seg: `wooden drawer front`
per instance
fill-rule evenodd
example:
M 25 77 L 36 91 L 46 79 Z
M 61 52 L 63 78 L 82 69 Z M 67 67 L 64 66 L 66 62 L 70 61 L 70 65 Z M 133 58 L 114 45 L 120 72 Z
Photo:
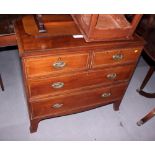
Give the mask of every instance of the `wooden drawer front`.
M 74 111 L 74 110 L 78 110 L 78 109 L 82 111 L 82 109 L 96 105 L 96 107 L 100 105 L 104 105 L 119 98 L 123 95 L 126 88 L 126 84 L 122 84 L 124 85 L 121 85 L 113 87 L 108 87 L 95 89 L 87 91 L 85 91 L 70 95 L 66 96 L 58 96 L 54 98 L 54 97 L 48 100 L 41 101 L 37 102 L 31 103 L 32 107 L 32 111 L 33 117 L 45 116 L 52 115 L 54 116 L 59 115 L 68 114 Z
M 66 55 L 48 56 L 33 58 L 31 58 L 25 59 L 25 64 L 27 76 L 30 77 L 42 76 L 50 74 L 56 74 L 56 73 L 72 71 L 77 70 L 82 70 L 87 68 L 88 62 L 88 53 L 83 53 L 85 54 L 72 54 Z
M 30 80 L 29 83 L 29 88 L 30 96 L 33 97 L 38 97 L 44 95 L 54 94 L 61 93 L 64 91 L 69 91 L 73 89 L 79 89 L 83 87 L 95 85 L 95 86 L 98 85 L 102 84 L 103 85 L 107 84 L 111 84 L 115 82 L 128 80 L 129 79 L 134 67 L 133 65 L 127 65 L 129 66 L 117 67 L 116 67 L 112 69 L 104 69 L 96 71 L 86 72 L 81 73 L 77 74 L 72 74 L 63 76 L 59 76 L 50 78 L 46 78 L 41 80 Z
M 98 51 L 94 52 L 93 67 L 93 68 L 98 67 L 102 67 L 112 65 L 114 65 L 126 63 L 135 62 L 138 58 L 140 54 L 141 50 L 141 49 L 136 48 L 138 49 L 124 49 L 108 51 Z

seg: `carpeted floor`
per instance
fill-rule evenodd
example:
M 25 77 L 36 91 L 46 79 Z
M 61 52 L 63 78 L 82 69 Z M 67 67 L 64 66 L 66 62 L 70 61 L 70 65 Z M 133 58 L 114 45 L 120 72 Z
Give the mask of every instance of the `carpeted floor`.
M 102 140 L 106 141 L 113 140 L 155 140 L 155 117 L 142 126 L 140 127 L 136 125 L 136 122 L 147 113 L 155 106 L 155 99 L 148 99 L 139 95 L 136 90 L 140 85 L 148 69 L 148 67 L 142 58 L 140 60 L 131 81 L 118 112 L 113 111 L 112 105 L 109 105 L 92 110 L 72 115 L 65 116 L 46 120 L 40 122 L 39 127 L 37 133 L 30 134 L 29 129 L 29 122 L 27 110 L 26 101 L 24 95 L 24 91 L 21 74 L 20 62 L 17 50 L 13 50 L 7 51 L 0 52 L 0 72 L 4 82 L 5 90 L 3 93 L 0 89 L 0 140 L 52 140 L 50 141 L 59 140 Z M 153 83 L 155 83 L 155 76 L 154 74 L 146 88 L 147 91 L 154 91 L 155 89 Z

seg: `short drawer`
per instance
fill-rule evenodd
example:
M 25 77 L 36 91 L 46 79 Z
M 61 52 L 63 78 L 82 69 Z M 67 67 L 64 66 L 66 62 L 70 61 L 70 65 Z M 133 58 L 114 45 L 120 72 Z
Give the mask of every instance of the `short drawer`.
M 122 66 L 109 69 L 105 69 L 93 71 L 89 71 L 76 74 L 72 74 L 54 77 L 42 79 L 34 80 L 29 80 L 29 87 L 30 97 L 38 97 L 47 96 L 50 94 L 56 94 L 61 93 L 65 91 L 70 91 L 74 89 L 80 89 L 86 87 L 90 87 L 98 85 L 103 85 L 112 84 L 121 81 L 125 81 L 129 80 L 134 68 L 134 65 L 125 65 L 127 66 Z
M 87 91 L 82 91 L 78 93 L 69 95 L 67 96 L 64 95 L 51 98 L 47 100 L 40 101 L 32 103 L 31 102 L 33 118 L 34 117 L 40 117 L 53 116 L 57 116 L 65 114 L 69 114 L 76 111 L 81 111 L 85 109 L 89 109 L 89 107 L 96 107 L 101 105 L 105 105 L 122 97 L 124 94 L 126 88 L 126 84 L 121 84 L 123 85 L 117 85 L 119 86 L 100 88 L 94 89 Z
M 99 67 L 110 66 L 120 64 L 131 63 L 136 62 L 141 52 L 141 49 L 140 48 L 137 48 L 133 49 L 120 49 L 116 50 L 102 51 L 103 50 L 99 51 L 94 51 L 93 56 L 93 64 L 92 62 L 93 68 Z
M 68 72 L 78 70 L 83 70 L 87 68 L 88 66 L 88 60 L 89 54 L 87 53 L 78 53 L 76 54 L 70 54 L 60 55 L 48 56 L 38 57 L 28 58 L 24 59 L 24 66 L 26 70 L 26 74 L 29 78 L 41 76 L 52 74 Z

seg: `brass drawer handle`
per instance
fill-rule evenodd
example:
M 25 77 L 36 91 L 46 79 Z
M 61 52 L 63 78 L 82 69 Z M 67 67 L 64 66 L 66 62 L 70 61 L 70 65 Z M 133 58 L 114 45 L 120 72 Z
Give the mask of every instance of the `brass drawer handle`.
M 52 104 L 52 108 L 57 109 L 62 107 L 63 105 L 64 104 L 57 103 L 53 105 Z
M 121 53 L 117 54 L 116 54 L 112 56 L 113 60 L 114 60 L 118 61 L 123 59 L 123 54 L 119 54 Z
M 111 93 L 104 93 L 101 95 L 102 98 L 106 98 L 111 96 Z
M 107 78 L 110 80 L 112 80 L 116 78 L 117 76 L 117 74 L 115 73 L 111 73 L 107 75 Z
M 60 69 L 65 67 L 66 65 L 66 63 L 62 61 L 58 61 L 54 63 L 53 62 L 53 67 L 56 69 Z
M 134 51 L 135 53 L 139 52 L 139 50 L 135 49 Z
M 51 86 L 56 89 L 62 88 L 64 85 L 64 83 L 62 82 L 56 82 L 51 85 Z

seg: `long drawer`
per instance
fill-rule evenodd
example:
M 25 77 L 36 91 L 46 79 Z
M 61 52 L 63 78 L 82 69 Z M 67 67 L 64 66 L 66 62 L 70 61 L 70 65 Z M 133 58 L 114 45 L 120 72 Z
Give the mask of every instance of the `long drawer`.
M 75 54 L 56 55 L 48 56 L 42 56 L 28 58 L 24 59 L 24 64 L 26 72 L 26 76 L 29 78 L 35 77 L 48 75 L 52 74 L 56 74 L 61 72 L 61 73 L 73 71 L 77 71 L 87 69 L 88 65 L 88 61 L 89 55 L 88 53 L 78 53 L 78 52 Z
M 139 48 L 135 48 L 133 49 L 123 49 L 113 50 L 105 51 L 101 50 L 97 50 L 93 52 L 93 62 L 92 64 L 93 68 L 102 67 L 112 66 L 115 65 L 131 63 L 135 62 L 138 59 L 141 52 L 141 49 Z
M 123 95 L 127 85 L 126 84 L 122 84 L 120 85 L 119 85 L 111 87 L 106 87 L 98 88 L 87 91 L 82 91 L 78 93 L 67 95 L 63 95 L 55 97 L 49 99 L 31 103 L 32 107 L 32 114 L 36 119 L 36 117 L 57 116 L 65 114 L 68 114 L 76 111 L 81 110 L 86 108 L 87 110 L 90 106 L 92 108 L 93 106 L 96 107 L 100 105 L 104 105 L 111 102 L 116 100 L 122 97 L 122 95 Z
M 51 94 L 56 94 L 61 93 L 64 91 L 70 91 L 73 89 L 81 89 L 81 88 L 95 85 L 103 85 L 112 84 L 121 81 L 127 81 L 130 77 L 134 68 L 134 65 L 125 65 L 127 66 L 122 66 L 109 69 L 105 69 L 93 71 L 79 73 L 66 75 L 53 77 L 49 78 L 45 78 L 37 80 L 29 80 L 29 89 L 30 97 L 38 97 L 45 96 Z

